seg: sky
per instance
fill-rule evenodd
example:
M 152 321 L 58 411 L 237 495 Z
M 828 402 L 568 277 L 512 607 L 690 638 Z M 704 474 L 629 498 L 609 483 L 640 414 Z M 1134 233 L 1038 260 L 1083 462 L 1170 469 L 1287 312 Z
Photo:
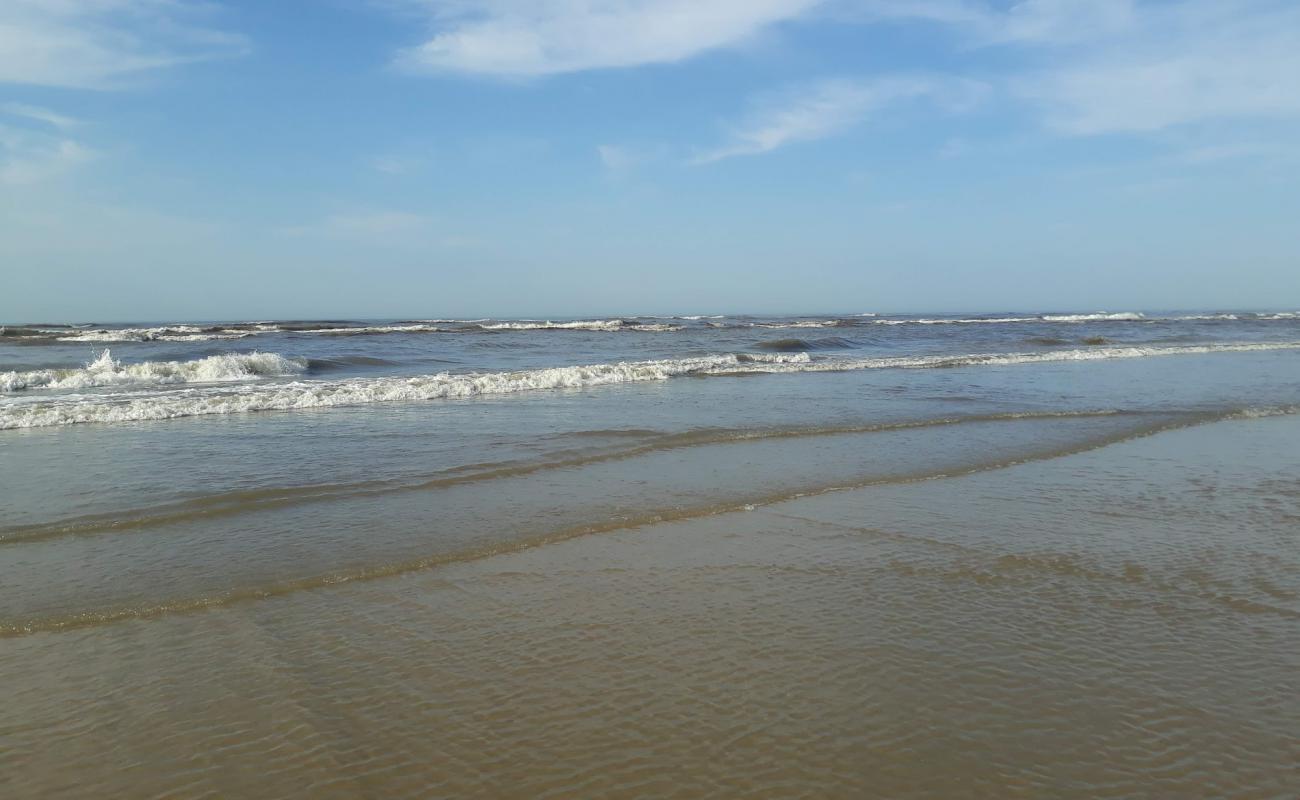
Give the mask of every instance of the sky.
M 15 322 L 731 313 L 1300 308 L 1300 3 L 1288 0 L 421 0 L 3 0 L 0 4 L 0 320 Z

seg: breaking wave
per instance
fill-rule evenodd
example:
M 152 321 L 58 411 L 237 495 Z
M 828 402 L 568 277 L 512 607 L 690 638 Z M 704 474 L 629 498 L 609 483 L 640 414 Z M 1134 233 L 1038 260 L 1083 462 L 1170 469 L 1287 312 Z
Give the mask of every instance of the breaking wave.
M 112 357 L 107 348 L 98 357 L 81 368 L 55 369 L 0 373 L 0 391 L 8 393 L 33 389 L 78 389 L 121 386 L 147 386 L 244 381 L 257 378 L 300 374 L 306 370 L 306 362 L 272 353 L 223 354 L 191 361 L 146 362 L 134 364 L 124 364 Z
M 462 398 L 546 389 L 583 388 L 624 383 L 667 380 L 674 377 L 892 369 L 943 368 L 1102 360 L 1195 354 L 1300 349 L 1300 342 L 1150 347 L 1102 347 L 1044 352 L 864 358 L 825 357 L 815 360 L 807 353 L 733 354 L 673 359 L 547 368 L 511 372 L 454 374 L 445 372 L 430 375 L 285 382 L 257 385 L 193 387 L 183 392 L 91 397 L 41 397 L 34 402 L 11 402 L 0 406 L 0 430 L 80 423 L 156 420 L 199 415 L 316 408 L 386 402 Z M 273 354 L 247 354 L 240 356 L 218 356 L 193 362 L 161 362 L 122 366 L 105 354 L 98 370 L 94 365 L 37 383 L 25 382 L 23 388 L 64 386 L 120 385 L 124 383 L 175 383 L 212 382 L 302 371 L 306 364 Z

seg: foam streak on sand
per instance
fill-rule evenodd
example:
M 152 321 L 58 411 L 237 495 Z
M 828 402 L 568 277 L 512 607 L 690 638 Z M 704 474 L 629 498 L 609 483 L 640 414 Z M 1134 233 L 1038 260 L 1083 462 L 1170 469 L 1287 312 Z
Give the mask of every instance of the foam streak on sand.
M 196 387 L 155 394 L 132 393 L 115 396 L 42 397 L 0 405 L 0 430 L 80 423 L 155 420 L 201 415 L 330 407 L 384 402 L 463 398 L 545 389 L 582 388 L 633 382 L 659 381 L 681 376 L 720 376 L 741 374 L 849 371 L 868 369 L 923 369 L 1122 359 L 1176 355 L 1300 349 L 1300 342 L 1160 346 L 1107 347 L 1032 353 L 997 353 L 903 357 L 813 359 L 806 353 L 778 354 L 736 354 L 487 373 L 443 373 L 405 377 L 361 378 L 333 381 L 307 381 L 222 387 Z M 269 374 L 292 374 L 306 366 L 274 354 L 250 354 L 239 356 L 219 356 L 192 362 L 151 362 L 123 367 L 110 359 L 97 371 L 93 365 L 43 384 L 16 384 L 29 378 L 9 377 L 16 388 L 69 385 L 104 385 L 209 382 Z M 10 373 L 22 377 L 32 373 Z

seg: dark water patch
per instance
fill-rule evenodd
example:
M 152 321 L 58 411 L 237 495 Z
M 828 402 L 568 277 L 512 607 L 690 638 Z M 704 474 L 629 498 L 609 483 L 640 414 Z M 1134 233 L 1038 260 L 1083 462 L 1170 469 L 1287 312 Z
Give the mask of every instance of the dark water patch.
M 1086 345 L 1097 346 L 1110 344 L 1112 340 L 1099 336 L 1092 336 L 1086 337 L 1081 341 Z
M 346 369 L 353 367 L 377 367 L 396 366 L 399 362 L 381 358 L 368 356 L 356 355 L 330 358 L 318 358 L 308 359 L 308 372 L 325 372 Z
M 755 345 L 757 348 L 782 352 L 794 352 L 814 350 L 824 350 L 849 349 L 857 346 L 855 342 L 842 337 L 824 337 L 815 339 L 793 338 L 785 338 L 763 341 Z

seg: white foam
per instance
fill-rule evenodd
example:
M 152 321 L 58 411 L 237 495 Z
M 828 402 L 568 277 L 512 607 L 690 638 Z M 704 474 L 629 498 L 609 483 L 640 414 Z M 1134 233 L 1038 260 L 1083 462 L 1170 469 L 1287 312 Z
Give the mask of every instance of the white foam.
M 1279 416 L 1288 416 L 1300 413 L 1300 405 L 1292 405 L 1290 406 L 1280 406 L 1242 409 L 1233 413 L 1230 418 L 1239 419 L 1261 419 Z
M 544 389 L 581 388 L 623 383 L 666 380 L 674 377 L 747 373 L 786 373 L 908 368 L 932 368 L 1104 360 L 1194 354 L 1300 349 L 1300 342 L 1153 347 L 1113 347 L 1030 353 L 996 353 L 937 356 L 811 359 L 808 354 L 730 354 L 691 358 L 549 368 L 513 372 L 457 374 L 443 373 L 405 377 L 364 378 L 181 388 L 160 393 L 40 398 L 34 402 L 0 401 L 0 429 L 47 426 L 79 423 L 155 420 L 189 416 L 271 410 L 305 409 L 384 402 L 460 398 Z M 279 359 L 275 354 L 258 354 Z
M 271 353 L 224 354 L 190 361 L 149 362 L 126 364 L 112 358 L 110 351 L 106 349 L 93 361 L 80 368 L 0 373 L 0 391 L 13 392 L 34 389 L 82 389 L 98 387 L 147 386 L 242 381 L 271 376 L 284 376 L 302 373 L 306 368 L 305 362 Z
M 796 321 L 772 323 L 754 323 L 752 327 L 775 329 L 800 328 L 814 328 L 837 327 L 842 325 L 841 320 L 802 320 Z

